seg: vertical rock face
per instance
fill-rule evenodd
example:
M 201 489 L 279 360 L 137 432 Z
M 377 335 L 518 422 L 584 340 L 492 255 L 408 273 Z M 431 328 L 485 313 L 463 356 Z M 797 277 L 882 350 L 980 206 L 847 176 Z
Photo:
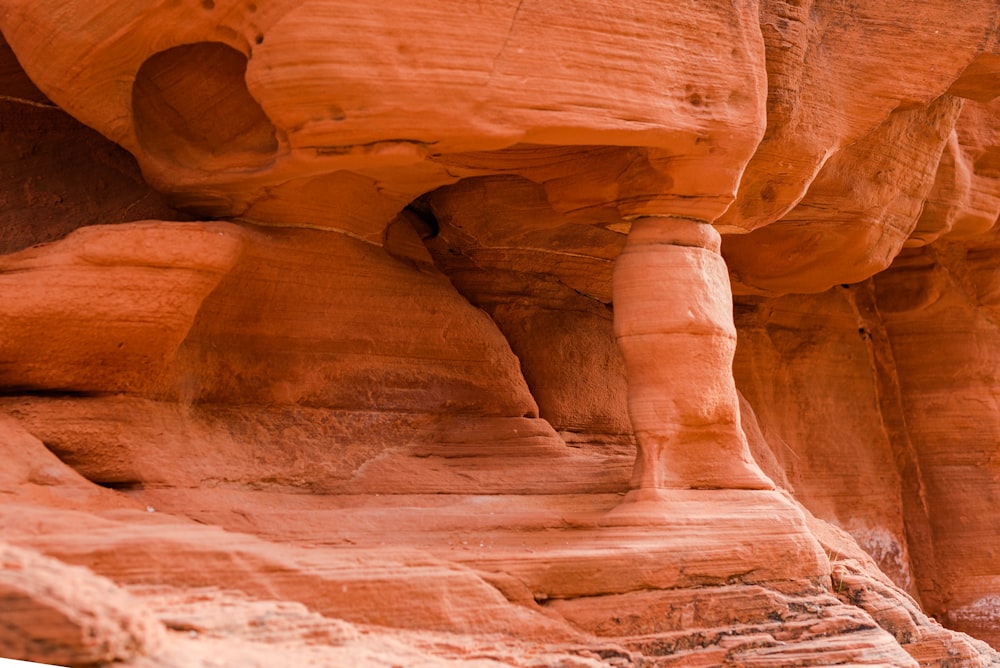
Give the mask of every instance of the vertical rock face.
M 994 148 L 995 105 L 966 101 L 950 130 L 922 210 L 909 218 L 912 231 L 889 269 L 860 284 L 839 286 L 813 296 L 745 297 L 736 299 L 740 347 L 734 369 L 738 385 L 750 400 L 798 498 L 814 512 L 846 528 L 896 582 L 910 591 L 937 619 L 995 643 L 997 638 L 991 598 L 996 570 L 989 541 L 971 518 L 987 516 L 981 512 L 963 513 L 958 509 L 976 507 L 993 494 L 992 431 L 996 385 L 992 359 L 994 315 L 990 297 L 995 279 L 996 176 L 989 163 Z M 851 403 L 837 398 L 851 392 Z M 818 371 L 832 362 L 829 372 Z
M 0 250 L 7 254 L 35 244 L 58 239 L 80 226 L 151 219 L 168 220 L 191 220 L 186 216 L 166 205 L 163 196 L 144 183 L 138 168 L 128 154 L 63 112 L 35 87 L 23 70 L 7 42 L 0 37 L 0 104 L 3 110 L 3 152 L 0 156 L 0 178 L 5 183 L 2 193 L 3 224 L 0 228 Z
M 935 537 L 937 570 L 923 584 L 942 617 L 956 628 L 977 632 L 995 643 L 997 638 L 996 569 L 991 566 L 997 541 L 981 508 L 998 494 L 993 471 L 997 430 L 996 409 L 996 372 L 997 326 L 995 301 L 982 289 L 996 280 L 984 272 L 983 261 L 991 247 L 970 248 L 950 243 L 901 257 L 893 269 L 875 280 L 903 395 L 903 411 L 911 431 L 913 447 L 922 465 L 923 481 L 928 498 L 941 500 L 929 508 L 930 533 Z M 950 375 L 928 372 L 926 356 L 927 346 L 934 346 L 937 358 L 951 370 Z M 943 333 L 944 323 L 950 331 L 961 331 L 968 344 L 959 347 Z M 915 294 L 928 291 L 935 295 L 929 300 L 913 301 Z M 916 267 L 923 268 L 919 280 L 912 273 Z
M 998 305 L 997 51 L 995 2 L 940 3 L 730 2 L 414 2 L 180 0 L 176 2 L 6 0 L 0 14 L 0 202 L 0 494 L 0 655 L 78 665 L 112 660 L 135 666 L 209 665 L 220 657 L 242 665 L 443 665 L 491 660 L 489 665 L 1000 665 L 1000 572 L 996 534 Z

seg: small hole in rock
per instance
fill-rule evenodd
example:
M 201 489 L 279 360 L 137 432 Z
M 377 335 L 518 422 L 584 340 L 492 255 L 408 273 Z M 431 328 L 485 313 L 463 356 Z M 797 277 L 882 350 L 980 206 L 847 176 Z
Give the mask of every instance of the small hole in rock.
M 421 239 L 425 240 L 436 237 L 440 231 L 440 225 L 428 201 L 423 197 L 419 197 L 413 201 L 405 208 L 415 216 L 414 222 Z

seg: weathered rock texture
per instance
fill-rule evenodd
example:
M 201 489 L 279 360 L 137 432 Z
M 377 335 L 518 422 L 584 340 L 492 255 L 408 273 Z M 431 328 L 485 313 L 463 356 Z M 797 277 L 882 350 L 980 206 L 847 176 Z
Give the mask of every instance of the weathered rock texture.
M 77 665 L 114 661 L 133 666 L 257 665 L 574 666 L 1000 665 L 1000 590 L 1000 379 L 1000 105 L 1000 11 L 994 1 L 782 2 L 427 1 L 285 0 L 3 0 L 0 4 L 0 373 L 0 656 Z

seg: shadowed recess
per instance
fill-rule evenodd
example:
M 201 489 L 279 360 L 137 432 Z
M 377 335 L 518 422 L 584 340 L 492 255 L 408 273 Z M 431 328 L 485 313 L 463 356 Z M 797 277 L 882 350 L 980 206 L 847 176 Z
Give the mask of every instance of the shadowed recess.
M 219 42 L 201 42 L 172 48 L 153 55 L 139 68 L 133 89 L 133 111 L 137 136 L 143 147 L 159 158 L 190 167 L 204 167 L 207 161 L 218 167 L 260 167 L 270 162 L 277 147 L 275 129 L 259 105 L 249 93 L 244 77 L 248 59 L 237 50 Z

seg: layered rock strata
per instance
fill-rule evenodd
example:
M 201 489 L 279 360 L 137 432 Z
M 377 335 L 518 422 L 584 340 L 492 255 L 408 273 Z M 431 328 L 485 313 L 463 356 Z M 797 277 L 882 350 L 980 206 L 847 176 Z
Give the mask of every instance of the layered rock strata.
M 0 655 L 74 665 L 111 661 L 137 666 L 298 663 L 304 665 L 997 665 L 999 573 L 996 551 L 996 220 L 1000 210 L 996 163 L 996 3 L 891 2 L 865 8 L 832 1 L 706 3 L 482 2 L 357 3 L 345 0 L 6 2 L 0 8 L 0 127 L 5 148 L 0 270 L 0 476 L 2 545 Z M 132 153 L 137 161 L 66 115 L 62 109 Z

